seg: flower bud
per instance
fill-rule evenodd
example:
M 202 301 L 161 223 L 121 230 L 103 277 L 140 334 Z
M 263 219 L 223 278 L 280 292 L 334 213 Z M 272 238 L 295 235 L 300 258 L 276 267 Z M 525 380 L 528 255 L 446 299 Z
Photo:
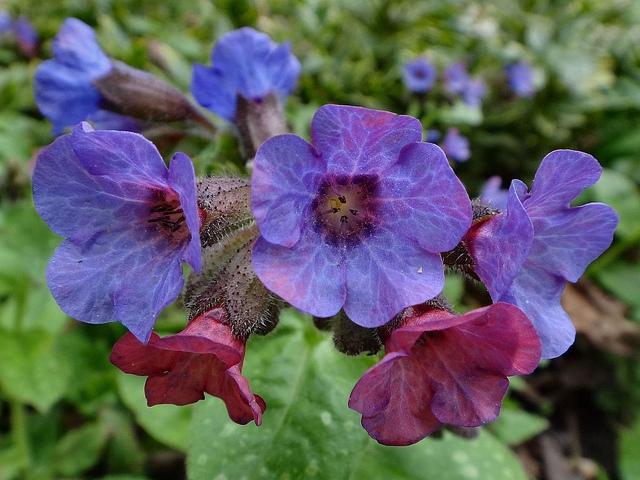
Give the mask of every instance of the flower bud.
M 288 129 L 284 117 L 281 103 L 277 95 L 271 93 L 263 99 L 257 100 L 250 100 L 238 95 L 237 100 L 237 109 L 235 122 L 239 132 L 242 143 L 248 157 L 252 158 L 255 154 L 258 148 L 264 141 L 273 136 L 288 133 Z
M 104 106 L 108 109 L 123 114 L 149 121 L 164 122 L 179 121 L 200 116 L 186 97 L 173 86 L 149 73 L 135 69 L 121 62 L 113 61 L 113 66 L 107 74 L 96 79 L 93 83 L 103 98 Z

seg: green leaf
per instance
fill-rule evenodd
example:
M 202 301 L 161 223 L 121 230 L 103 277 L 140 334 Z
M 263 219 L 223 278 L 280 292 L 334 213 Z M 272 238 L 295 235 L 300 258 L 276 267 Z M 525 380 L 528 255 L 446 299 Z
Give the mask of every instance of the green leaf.
M 262 426 L 249 425 L 241 426 L 231 423 L 221 400 L 210 398 L 196 406 L 187 462 L 189 478 L 196 480 L 216 478 L 245 478 L 250 471 L 254 478 L 304 478 L 333 479 L 360 478 L 473 478 L 463 474 L 478 474 L 478 478 L 525 478 L 515 458 L 488 433 L 471 442 L 446 435 L 444 440 L 426 440 L 413 447 L 405 448 L 382 447 L 371 440 L 360 425 L 359 415 L 347 407 L 348 396 L 357 379 L 374 361 L 368 357 L 345 357 L 334 350 L 330 336 L 314 329 L 309 318 L 285 310 L 278 328 L 272 336 L 252 339 L 248 349 L 245 370 L 254 391 L 265 398 L 267 405 Z M 392 476 L 379 475 L 381 471 L 391 472 Z M 502 477 L 503 469 L 509 473 Z
M 147 378 L 119 373 L 117 379 L 118 391 L 125 405 L 134 413 L 136 420 L 146 432 L 158 441 L 164 444 L 181 451 L 185 451 L 189 438 L 189 430 L 192 414 L 192 406 L 157 405 L 148 408 L 144 394 L 144 385 Z
M 63 396 L 71 378 L 71 370 L 67 359 L 58 346 L 53 336 L 45 331 L 14 332 L 0 329 L 0 385 L 5 393 L 13 399 L 32 405 L 42 412 L 46 411 L 59 399 Z
M 547 419 L 524 411 L 511 404 L 505 402 L 501 411 L 500 415 L 496 421 L 490 424 L 489 428 L 499 440 L 509 445 L 518 445 L 543 432 L 549 427 L 549 423 Z
M 600 201 L 608 204 L 615 209 L 620 217 L 620 222 L 616 231 L 623 238 L 628 238 L 636 236 L 640 234 L 640 193 L 636 185 L 626 176 L 613 170 L 605 169 L 599 181 L 595 184 L 593 188 L 596 198 Z
M 395 479 L 448 480 L 471 480 L 475 479 L 508 480 L 526 480 L 527 477 L 517 459 L 512 452 L 488 432 L 482 430 L 477 438 L 470 440 L 463 439 L 446 432 L 441 439 L 427 439 L 415 445 L 407 447 L 383 447 L 371 441 L 366 450 L 360 453 L 359 464 L 351 475 L 343 477 L 348 479 L 373 478 Z
M 620 467 L 622 475 L 622 478 L 630 480 L 640 478 L 640 420 L 638 420 L 630 429 L 622 431 L 621 435 L 620 454 Z
M 598 278 L 604 286 L 622 301 L 635 308 L 640 308 L 640 295 L 638 295 L 638 286 L 640 283 L 640 269 L 637 264 L 625 264 L 619 263 L 608 266 L 598 273 Z
M 79 428 L 72 430 L 64 435 L 56 446 L 54 453 L 54 467 L 56 472 L 62 475 L 69 476 L 76 475 L 83 472 L 91 467 L 97 462 L 109 436 L 108 431 L 102 422 L 88 423 Z

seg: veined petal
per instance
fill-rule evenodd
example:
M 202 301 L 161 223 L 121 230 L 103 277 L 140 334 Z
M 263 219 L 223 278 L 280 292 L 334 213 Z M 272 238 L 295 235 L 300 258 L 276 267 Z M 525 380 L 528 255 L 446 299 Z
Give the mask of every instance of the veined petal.
M 325 105 L 319 109 L 313 117 L 311 128 L 313 144 L 322 155 L 327 164 L 327 170 L 335 174 L 353 175 L 360 174 L 381 174 L 397 161 L 401 149 L 409 143 L 420 142 L 422 135 L 422 129 L 419 121 L 412 117 L 358 107 L 334 105 Z
M 301 138 L 294 135 L 289 134 L 272 137 L 261 145 L 256 154 L 252 177 L 252 190 L 251 207 L 262 236 L 271 243 L 286 246 L 292 246 L 299 240 L 306 213 L 315 196 L 326 167 L 324 159 L 317 154 L 313 147 Z
M 377 201 L 382 224 L 390 230 L 415 242 L 426 250 L 435 253 L 447 251 L 455 247 L 471 224 L 472 212 L 470 200 L 464 187 L 451 168 L 442 150 L 434 144 L 426 143 L 413 143 L 402 148 L 398 162 L 381 178 L 379 197 Z

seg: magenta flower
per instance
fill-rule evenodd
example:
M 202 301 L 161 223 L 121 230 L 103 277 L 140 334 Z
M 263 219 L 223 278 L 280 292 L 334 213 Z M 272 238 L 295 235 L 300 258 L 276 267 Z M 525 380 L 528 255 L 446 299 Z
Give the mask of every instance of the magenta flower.
M 253 421 L 260 426 L 262 414 L 266 408 L 264 400 L 251 392 L 248 381 L 241 373 L 245 347 L 244 342 L 233 336 L 223 308 L 215 308 L 192 320 L 184 330 L 177 334 L 161 338 L 154 333 L 146 346 L 129 333 L 124 336 L 115 344 L 110 357 L 111 362 L 125 373 L 148 377 L 145 386 L 145 395 L 149 406 L 160 404 L 186 405 L 204 399 L 204 393 L 220 398 L 225 402 L 230 418 L 237 423 L 244 424 Z
M 454 247 L 470 225 L 471 215 L 470 201 L 463 186 L 452 171 L 442 151 L 435 145 L 421 142 L 421 125 L 416 119 L 386 112 L 346 106 L 327 105 L 317 110 L 311 125 L 313 146 L 295 135 L 276 136 L 264 142 L 256 154 L 252 182 L 252 207 L 261 235 L 253 248 L 253 268 L 265 286 L 298 308 L 319 317 L 333 316 L 342 308 L 353 322 L 368 327 L 381 326 L 406 307 L 429 299 L 440 293 L 444 281 L 442 261 L 439 254 Z
M 596 203 L 575 207 L 569 205 L 582 191 L 596 182 L 602 170 L 596 159 L 585 153 L 568 150 L 557 150 L 547 155 L 540 164 L 530 192 L 525 184 L 517 180 L 512 181 L 505 212 L 478 222 L 467 234 L 464 240 L 475 263 L 475 271 L 486 286 L 494 302 L 507 302 L 519 306 L 533 323 L 541 339 L 543 358 L 554 358 L 565 352 L 574 341 L 575 328 L 559 302 L 566 283 L 577 281 L 588 265 L 607 249 L 611 242 L 618 220 L 616 213 L 607 205 Z
M 196 100 L 204 107 L 231 122 L 235 121 L 237 100 L 238 96 L 254 101 L 261 101 L 272 92 L 282 99 L 286 98 L 294 88 L 300 73 L 300 63 L 292 53 L 289 43 L 277 44 L 267 35 L 248 27 L 245 27 L 225 34 L 218 41 L 213 49 L 211 56 L 212 66 L 194 65 L 191 91 Z
M 52 257 L 47 272 L 47 279 L 50 290 L 63 311 L 73 318 L 90 323 L 122 322 L 140 341 L 147 341 L 159 313 L 178 296 L 183 285 L 181 262 L 188 262 L 195 271 L 201 268 L 199 228 L 200 222 L 196 198 L 195 176 L 191 161 L 185 154 L 176 153 L 168 170 L 154 145 L 140 135 L 128 132 L 110 131 L 95 131 L 86 123 L 76 127 L 71 134 L 60 137 L 38 155 L 33 177 L 33 200 L 38 213 L 54 232 L 66 238 Z
M 474 427 L 493 421 L 497 416 L 508 385 L 508 376 L 531 373 L 536 367 L 540 358 L 540 342 L 533 327 L 526 317 L 517 307 L 502 302 L 461 315 L 456 315 L 424 305 L 411 308 L 403 315 L 401 326 L 392 332 L 385 342 L 385 355 L 381 361 L 366 372 L 353 389 L 348 406 L 362 414 L 362 425 L 375 440 L 385 445 L 407 445 L 415 443 L 446 425 Z

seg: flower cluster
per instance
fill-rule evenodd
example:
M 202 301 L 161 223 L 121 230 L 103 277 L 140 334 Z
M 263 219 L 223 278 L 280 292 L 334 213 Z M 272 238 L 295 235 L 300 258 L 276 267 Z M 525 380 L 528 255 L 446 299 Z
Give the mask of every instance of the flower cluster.
M 311 122 L 311 142 L 293 134 L 268 135 L 286 125 L 281 110 L 250 110 L 257 105 L 273 105 L 290 93 L 301 68 L 287 45 L 276 45 L 265 35 L 246 28 L 225 35 L 214 48 L 211 67 L 194 66 L 193 93 L 203 105 L 236 124 L 248 147 L 255 147 L 251 180 L 231 177 L 196 178 L 191 159 L 177 152 L 167 167 L 155 146 L 136 132 L 94 129 L 82 122 L 39 153 L 33 176 L 33 203 L 44 221 L 64 240 L 51 259 L 46 275 L 50 290 L 63 311 L 81 321 L 92 323 L 120 322 L 130 331 L 115 344 L 110 361 L 124 372 L 148 377 L 144 388 L 148 404 L 190 404 L 208 394 L 223 400 L 233 421 L 260 425 L 267 403 L 252 392 L 242 370 L 247 339 L 254 334 L 266 335 L 275 327 L 284 302 L 316 317 L 315 323 L 331 327 L 337 349 L 348 354 L 375 353 L 384 345 L 384 357 L 357 381 L 348 405 L 361 414 L 363 427 L 381 444 L 411 445 L 446 425 L 479 426 L 495 419 L 508 386 L 508 376 L 532 373 L 541 358 L 560 356 L 572 343 L 575 331 L 559 302 L 565 282 L 576 281 L 588 265 L 611 243 L 618 216 L 604 204 L 571 207 L 571 201 L 599 178 L 601 167 L 589 154 L 566 150 L 554 151 L 543 160 L 530 189 L 517 179 L 505 193 L 494 179 L 482 195 L 488 204 L 471 200 L 440 147 L 423 141 L 423 126 L 413 117 L 353 106 L 326 105 L 318 109 Z M 74 19 L 67 21 L 55 41 L 55 59 L 42 64 L 35 79 L 41 107 L 58 128 L 93 115 L 106 102 L 116 106 L 140 89 L 139 76 L 111 62 L 100 50 L 89 27 Z M 458 316 L 442 296 L 445 265 L 483 282 L 494 303 Z M 183 262 L 193 270 L 183 292 L 189 322 L 180 333 L 161 337 L 153 332 L 157 317 L 184 289 Z M 117 110 L 141 113 L 148 105 L 156 119 L 169 111 L 150 105 L 160 98 L 174 99 L 171 113 L 185 105 L 164 86 L 149 80 L 149 96 Z M 453 93 L 481 97 L 460 63 L 446 69 L 447 88 Z M 442 141 L 447 155 L 462 161 L 469 157 L 468 144 L 452 129 Z M 269 124 L 275 115 L 278 126 L 254 135 L 253 127 Z M 426 73 L 431 72 L 425 62 L 415 64 L 407 74 Z M 259 123 L 244 123 L 239 112 L 252 112 Z

